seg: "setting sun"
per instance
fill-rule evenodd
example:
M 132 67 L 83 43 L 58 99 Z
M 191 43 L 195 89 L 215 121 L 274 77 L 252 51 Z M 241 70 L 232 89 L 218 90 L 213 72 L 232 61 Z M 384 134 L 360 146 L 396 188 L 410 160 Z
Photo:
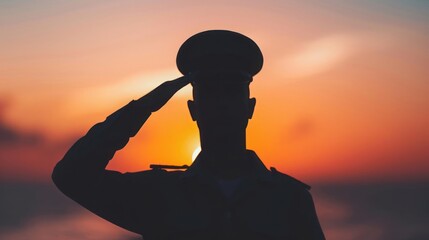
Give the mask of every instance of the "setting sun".
M 197 157 L 198 155 L 201 151 L 201 147 L 199 146 L 193 151 L 192 156 L 192 161 L 194 161 Z

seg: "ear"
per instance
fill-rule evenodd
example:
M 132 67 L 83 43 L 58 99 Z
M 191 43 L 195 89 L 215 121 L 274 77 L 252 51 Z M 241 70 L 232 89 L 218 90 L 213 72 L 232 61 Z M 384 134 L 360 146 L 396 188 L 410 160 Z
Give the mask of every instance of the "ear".
M 187 103 L 190 114 L 193 121 L 196 121 L 197 119 L 198 114 L 196 109 L 196 105 L 194 101 L 190 100 L 188 100 Z
M 249 99 L 248 100 L 248 106 L 249 106 L 247 114 L 248 115 L 248 119 L 251 119 L 253 115 L 256 103 L 256 98 L 251 98 Z

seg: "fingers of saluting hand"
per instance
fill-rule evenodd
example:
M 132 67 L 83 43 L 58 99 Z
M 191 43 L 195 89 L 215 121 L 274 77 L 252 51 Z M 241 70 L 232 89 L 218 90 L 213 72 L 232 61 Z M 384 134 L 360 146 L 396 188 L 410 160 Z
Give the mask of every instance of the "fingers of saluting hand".
M 176 79 L 165 82 L 165 84 L 171 86 L 171 87 L 180 89 L 181 88 L 192 82 L 193 80 L 192 74 L 188 74 L 188 75 L 183 76 Z
M 171 95 L 170 97 L 173 95 L 182 88 L 191 82 L 191 78 L 187 76 L 183 76 L 173 80 L 167 81 L 162 84 L 157 88 L 154 91 L 160 92 L 162 94 Z
M 147 106 L 148 109 L 153 112 L 159 110 L 175 93 L 185 86 L 191 82 L 191 78 L 187 76 L 183 76 L 176 79 L 164 82 L 159 86 L 138 100 L 141 104 Z

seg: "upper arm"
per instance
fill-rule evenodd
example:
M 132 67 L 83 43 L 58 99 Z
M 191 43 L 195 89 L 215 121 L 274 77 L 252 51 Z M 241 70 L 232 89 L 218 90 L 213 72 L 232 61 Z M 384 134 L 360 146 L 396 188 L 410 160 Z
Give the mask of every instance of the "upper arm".
M 303 189 L 300 200 L 299 217 L 299 226 L 301 234 L 306 237 L 301 239 L 316 240 L 324 240 L 325 238 L 317 216 L 317 215 L 313 199 L 309 191 Z

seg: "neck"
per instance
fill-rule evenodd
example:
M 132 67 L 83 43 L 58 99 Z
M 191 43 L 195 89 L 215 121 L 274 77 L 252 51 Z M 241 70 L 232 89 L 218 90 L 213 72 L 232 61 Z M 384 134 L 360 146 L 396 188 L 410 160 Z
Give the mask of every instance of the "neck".
M 223 178 L 231 178 L 236 177 L 242 175 L 246 165 L 247 156 L 246 151 L 246 135 L 244 130 L 242 132 L 234 134 L 229 133 L 226 137 L 218 136 L 205 137 L 200 134 L 201 140 L 201 145 L 202 151 L 206 157 L 204 160 L 210 170 L 213 174 Z

